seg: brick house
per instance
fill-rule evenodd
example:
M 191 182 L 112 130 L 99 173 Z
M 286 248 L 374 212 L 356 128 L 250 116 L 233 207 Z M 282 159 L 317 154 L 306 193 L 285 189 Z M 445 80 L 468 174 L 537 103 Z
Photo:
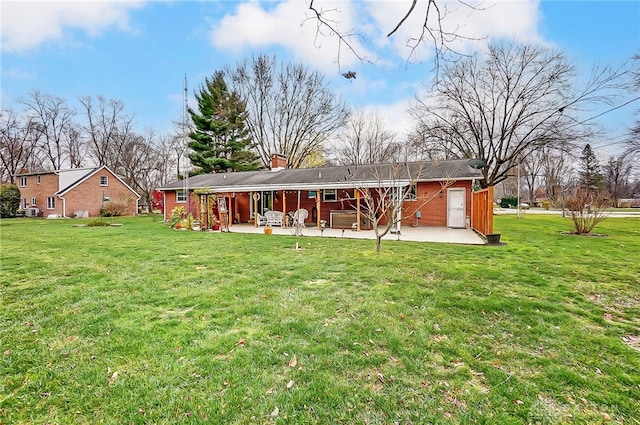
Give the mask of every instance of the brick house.
M 99 216 L 101 209 L 107 207 L 111 203 L 117 203 L 122 210 L 124 215 L 135 215 L 138 210 L 138 201 L 141 197 L 119 177 L 106 166 L 91 168 L 84 168 L 26 173 L 16 174 L 16 181 L 21 193 L 21 203 L 20 208 L 25 211 L 27 216 L 91 217 Z
M 285 213 L 295 211 L 299 207 L 308 211 L 307 225 L 319 226 L 322 220 L 331 228 L 351 228 L 354 224 L 361 228 L 367 228 L 368 224 L 355 215 L 362 206 L 359 191 L 382 185 L 400 190 L 409 186 L 410 182 L 414 182 L 412 195 L 403 202 L 401 225 L 422 226 L 445 226 L 458 228 L 471 227 L 474 215 L 472 194 L 475 180 L 482 178 L 481 171 L 471 166 L 468 160 L 454 160 L 401 164 L 380 164 L 297 169 L 286 169 L 286 159 L 274 153 L 270 170 L 226 173 L 203 174 L 191 177 L 186 181 L 177 181 L 157 189 L 164 193 L 164 217 L 168 222 L 173 207 L 184 206 L 198 219 L 208 208 L 201 207 L 206 197 L 223 198 L 225 207 L 234 223 L 253 223 L 256 212 L 261 214 L 268 209 Z

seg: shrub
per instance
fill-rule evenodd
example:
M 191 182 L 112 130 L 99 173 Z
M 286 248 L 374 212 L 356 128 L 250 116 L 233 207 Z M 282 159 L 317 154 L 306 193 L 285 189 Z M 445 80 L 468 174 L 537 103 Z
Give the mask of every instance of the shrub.
M 516 197 L 502 197 L 500 203 L 500 207 L 503 208 L 515 208 L 518 204 L 518 198 Z
M 87 224 L 87 226 L 92 227 L 96 227 L 109 226 L 109 223 L 106 221 L 95 219 L 91 219 Z
M 106 216 L 109 217 L 121 216 L 126 214 L 131 206 L 134 200 L 132 196 L 122 192 L 117 195 L 117 198 L 116 198 L 104 203 L 103 207 L 100 211 L 100 215 L 104 217 Z
M 552 202 L 548 200 L 544 200 L 541 205 L 545 210 L 549 210 L 551 208 L 552 204 Z
M 186 210 L 184 206 L 176 206 L 171 210 L 170 217 L 170 223 L 172 228 L 177 228 L 178 225 L 182 219 L 186 214 Z
M 21 194 L 19 189 L 16 185 L 12 184 L 6 184 L 0 186 L 0 217 L 14 217 L 16 213 L 20 207 L 20 202 Z
M 591 191 L 584 189 L 577 189 L 566 201 L 566 206 L 570 213 L 571 218 L 573 222 L 574 230 L 574 234 L 589 234 L 595 227 L 599 223 L 607 218 L 606 211 L 609 205 L 609 201 L 603 192 L 595 191 Z

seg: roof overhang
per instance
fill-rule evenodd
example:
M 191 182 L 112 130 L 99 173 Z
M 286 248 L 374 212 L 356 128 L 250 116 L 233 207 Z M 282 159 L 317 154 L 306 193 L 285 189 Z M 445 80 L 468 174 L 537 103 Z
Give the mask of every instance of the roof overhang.
M 187 186 L 186 184 L 181 187 L 173 187 L 157 188 L 158 191 L 190 190 L 207 189 L 212 193 L 270 191 L 293 190 L 302 190 L 315 191 L 325 189 L 352 189 L 357 188 L 361 189 L 401 187 L 405 187 L 411 184 L 411 180 L 401 180 L 368 181 L 348 182 L 335 182 L 287 184 L 259 185 L 240 185 L 226 186 L 222 185 L 213 187 L 209 186 Z M 445 181 L 442 179 L 431 179 L 429 180 L 419 180 L 414 183 Z M 473 177 L 452 179 L 458 181 L 470 181 L 476 179 Z

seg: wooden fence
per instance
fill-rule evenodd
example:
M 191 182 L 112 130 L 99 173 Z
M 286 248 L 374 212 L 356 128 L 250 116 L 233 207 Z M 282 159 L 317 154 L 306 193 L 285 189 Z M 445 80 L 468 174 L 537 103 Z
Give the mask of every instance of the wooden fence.
M 472 221 L 472 228 L 483 235 L 492 234 L 493 232 L 493 197 L 494 191 L 492 186 L 472 193 L 472 215 L 471 213 Z

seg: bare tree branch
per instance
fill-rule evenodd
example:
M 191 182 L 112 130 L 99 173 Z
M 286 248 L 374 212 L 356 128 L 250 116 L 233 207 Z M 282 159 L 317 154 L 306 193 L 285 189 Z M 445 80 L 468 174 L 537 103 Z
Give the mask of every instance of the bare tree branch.
M 580 89 L 574 87 L 575 70 L 560 53 L 524 45 L 491 45 L 485 59 L 476 56 L 467 58 L 455 63 L 450 63 L 444 68 L 442 78 L 436 81 L 434 91 L 418 101 L 412 112 L 418 121 L 427 142 L 439 147 L 449 156 L 483 159 L 487 165 L 483 170 L 482 187 L 492 186 L 507 178 L 511 170 L 532 152 L 546 146 L 560 148 L 585 139 L 593 133 L 593 128 L 575 118 L 582 112 L 597 103 L 606 102 L 613 91 L 620 88 L 619 80 L 623 72 L 609 68 L 595 70 L 587 84 Z
M 304 65 L 278 63 L 275 56 L 260 55 L 251 61 L 245 61 L 234 68 L 226 71 L 231 77 L 233 87 L 246 103 L 249 114 L 247 121 L 256 149 L 265 167 L 269 167 L 272 152 L 287 156 L 289 168 L 299 168 L 348 119 L 349 111 L 345 103 L 339 100 L 329 88 L 321 74 L 308 70 Z

